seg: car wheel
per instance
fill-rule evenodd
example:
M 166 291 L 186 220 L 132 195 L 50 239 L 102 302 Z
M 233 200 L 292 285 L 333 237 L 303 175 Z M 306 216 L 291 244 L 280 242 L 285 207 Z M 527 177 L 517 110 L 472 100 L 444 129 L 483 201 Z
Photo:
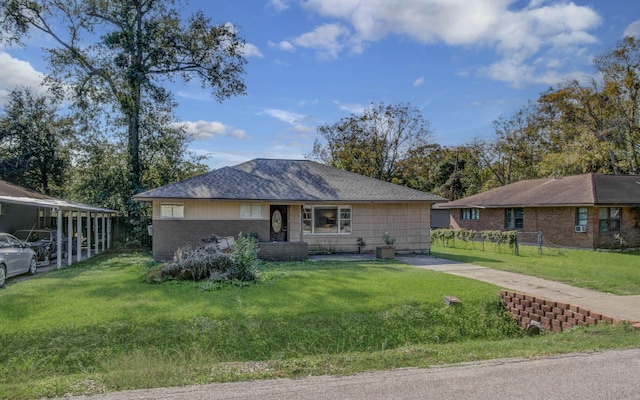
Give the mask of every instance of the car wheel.
M 43 254 L 42 257 L 42 261 L 43 261 L 48 265 L 50 261 L 51 256 L 50 251 L 50 249 L 46 249 Z
M 5 266 L 0 264 L 0 287 L 3 287 L 5 283 L 6 279 L 6 268 Z
M 37 261 L 35 257 L 34 256 L 31 260 L 30 264 L 29 273 L 31 275 L 35 275 L 37 271 Z

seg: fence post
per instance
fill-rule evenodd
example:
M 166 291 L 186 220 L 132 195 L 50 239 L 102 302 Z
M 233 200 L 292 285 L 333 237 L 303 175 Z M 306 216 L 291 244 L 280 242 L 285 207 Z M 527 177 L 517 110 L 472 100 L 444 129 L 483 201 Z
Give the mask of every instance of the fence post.
M 540 230 L 538 233 L 538 239 L 537 237 L 538 243 L 538 251 L 539 255 L 542 255 L 542 233 Z
M 515 255 L 518 256 L 519 256 L 519 241 L 517 233 L 516 235 L 514 249 L 515 247 Z

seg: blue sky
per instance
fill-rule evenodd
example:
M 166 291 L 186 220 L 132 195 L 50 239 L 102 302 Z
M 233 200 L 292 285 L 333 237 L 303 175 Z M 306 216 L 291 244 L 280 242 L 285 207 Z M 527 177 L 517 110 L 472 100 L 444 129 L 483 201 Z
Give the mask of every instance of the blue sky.
M 640 4 L 635 0 L 544 1 L 475 0 L 190 0 L 184 14 L 200 9 L 216 23 L 232 23 L 245 41 L 247 95 L 217 103 L 197 82 L 170 86 L 179 102 L 176 114 L 187 126 L 194 139 L 190 147 L 193 152 L 209 155 L 208 163 L 213 169 L 255 158 L 303 158 L 310 153 L 317 134 L 316 127 L 360 112 L 371 103 L 410 103 L 421 110 L 434 132 L 434 142 L 446 146 L 462 144 L 474 138 L 492 135 L 492 122 L 501 116 L 507 116 L 550 87 L 570 78 L 584 79 L 593 74 L 591 58 L 614 48 L 625 35 L 640 36 Z M 35 36 L 25 49 L 0 47 L 0 106 L 15 85 L 36 86 L 47 67 L 38 49 L 45 38 Z

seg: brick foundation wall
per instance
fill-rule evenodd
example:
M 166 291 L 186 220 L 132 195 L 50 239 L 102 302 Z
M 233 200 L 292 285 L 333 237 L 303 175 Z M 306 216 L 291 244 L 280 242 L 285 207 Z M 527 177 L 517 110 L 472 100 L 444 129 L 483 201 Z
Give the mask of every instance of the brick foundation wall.
M 505 309 L 513 315 L 523 329 L 527 329 L 531 326 L 536 326 L 543 331 L 552 332 L 559 332 L 577 326 L 581 326 L 594 325 L 601 322 L 608 323 L 624 322 L 622 320 L 598 313 L 578 306 L 505 290 L 501 290 L 499 296 Z M 637 324 L 639 321 L 626 321 L 632 324 Z
M 202 240 L 212 234 L 237 237 L 240 232 L 245 234 L 258 233 L 261 238 L 269 238 L 269 220 L 263 220 L 154 220 L 153 223 L 153 256 L 155 260 L 161 261 L 172 260 L 176 249 L 187 245 L 194 246 L 198 246 L 202 245 Z
M 261 242 L 257 244 L 259 249 L 258 258 L 268 261 L 302 261 L 308 259 L 308 244 L 305 242 Z

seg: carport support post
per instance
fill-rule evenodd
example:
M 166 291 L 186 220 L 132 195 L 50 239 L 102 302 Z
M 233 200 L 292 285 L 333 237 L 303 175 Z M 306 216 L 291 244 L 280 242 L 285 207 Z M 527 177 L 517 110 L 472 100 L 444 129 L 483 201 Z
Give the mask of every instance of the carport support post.
M 67 265 L 71 266 L 73 262 L 72 251 L 72 244 L 73 222 L 73 211 L 69 209 L 68 214 L 68 218 L 67 241 Z
M 99 235 L 98 218 L 98 214 L 96 213 L 94 217 L 94 233 L 95 237 L 94 250 L 94 254 L 97 255 L 98 253 L 98 248 L 99 242 L 98 244 Z
M 78 210 L 77 216 L 76 237 L 76 258 L 77 262 L 81 262 L 81 256 L 82 250 L 81 252 L 82 232 L 82 212 Z
M 102 218 L 102 251 L 103 253 L 106 249 L 106 217 L 104 213 L 101 214 Z
M 110 214 L 109 217 L 107 220 L 107 249 L 110 249 L 111 247 L 111 225 L 112 217 Z
M 57 243 L 61 243 L 62 239 L 62 222 L 63 224 L 62 216 L 62 212 L 58 207 L 57 212 Z M 57 267 L 59 270 L 62 266 L 61 255 L 62 257 L 62 246 L 57 246 L 57 254 L 56 261 Z
M 88 212 L 87 215 L 87 259 L 91 257 L 91 243 L 92 245 L 91 235 L 92 231 L 91 230 L 91 212 Z

